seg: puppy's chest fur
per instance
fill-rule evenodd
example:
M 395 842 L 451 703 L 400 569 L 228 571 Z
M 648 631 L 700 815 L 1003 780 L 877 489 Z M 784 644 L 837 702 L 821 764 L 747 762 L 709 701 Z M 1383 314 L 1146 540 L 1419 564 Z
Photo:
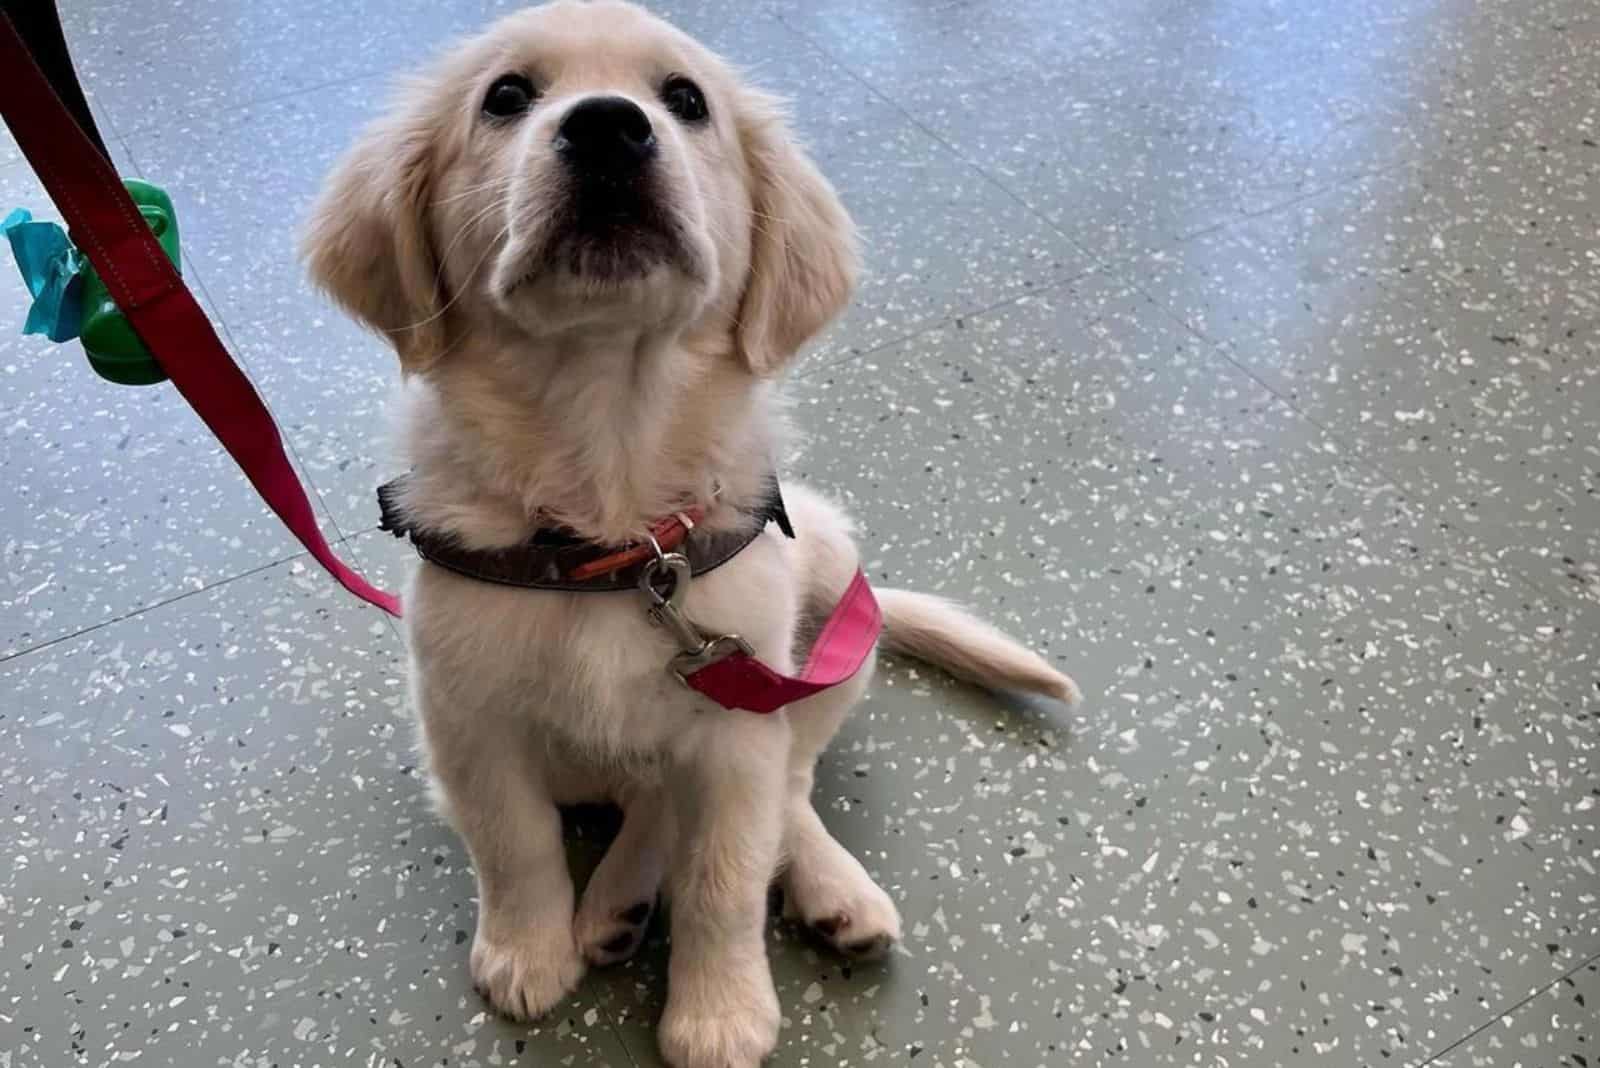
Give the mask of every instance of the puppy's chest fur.
M 408 639 L 416 665 L 433 689 L 453 694 L 456 707 L 492 709 L 486 715 L 509 716 L 554 734 L 565 748 L 597 766 L 648 762 L 669 754 L 707 716 L 730 715 L 680 683 L 667 668 L 677 649 L 666 632 L 648 622 L 644 597 L 634 592 L 568 593 L 503 588 L 459 576 L 424 563 L 415 574 L 406 598 Z M 793 671 L 800 598 L 789 544 L 770 527 L 729 563 L 692 581 L 684 606 L 690 618 L 713 634 L 736 633 L 749 642 L 763 660 L 781 671 Z

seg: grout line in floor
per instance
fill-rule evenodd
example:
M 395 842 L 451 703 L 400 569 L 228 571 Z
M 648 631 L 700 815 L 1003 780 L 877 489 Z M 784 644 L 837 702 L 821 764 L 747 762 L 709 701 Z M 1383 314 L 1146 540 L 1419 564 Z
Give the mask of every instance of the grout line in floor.
M 122 612 L 75 630 L 49 638 L 30 646 L 0 655 L 0 666 L 33 654 L 47 650 L 149 612 L 217 589 L 239 580 L 253 576 L 307 555 L 303 550 L 205 583 L 198 587 L 167 596 L 137 608 Z
M 1086 246 L 981 164 L 971 158 L 956 145 L 925 123 L 914 113 L 805 31 L 779 14 L 776 20 L 820 55 L 902 115 L 905 119 L 1085 256 L 1090 264 L 1089 269 L 1119 270 L 1152 254 L 1172 249 L 1199 238 L 1228 230 L 1250 221 L 1265 218 L 1363 181 L 1416 165 L 1419 159 L 1407 156 L 1382 164 L 1363 167 L 1308 188 L 1302 188 L 1256 208 L 1235 207 L 1222 219 L 1171 236 L 1156 245 L 1109 255 Z M 1160 307 L 1167 307 L 1150 294 L 1144 293 Z M 1438 156 L 1447 154 L 1441 149 Z
M 1089 260 L 1089 270 L 1108 266 L 1107 257 L 1093 251 L 1065 232 L 1052 220 L 1043 215 L 1029 202 L 969 157 L 956 146 L 924 122 L 915 114 L 807 33 L 779 14 L 776 20 L 815 52 L 864 87 L 877 98 L 890 106 L 922 133 L 1060 237 Z
M 355 542 L 364 535 L 383 529 L 379 524 L 372 524 L 349 536 L 344 543 L 347 547 L 358 572 L 369 581 L 373 581 L 370 564 Z M 405 637 L 398 618 L 384 611 L 383 620 L 403 646 Z
M 1501 1012 L 1484 1021 L 1464 1035 L 1428 1056 L 1423 1060 L 1415 1063 L 1411 1068 L 1426 1068 L 1455 1050 L 1469 1043 L 1480 1034 L 1498 1022 L 1512 1015 L 1537 998 L 1584 969 L 1600 961 L 1600 952 L 1597 952 L 1547 983 L 1534 989 Z
M 0 654 L 0 667 L 29 655 L 47 650 L 149 612 L 216 590 L 239 580 L 255 576 L 301 559 L 311 559 L 306 550 L 298 550 L 281 557 L 255 565 L 234 573 L 207 581 L 200 586 L 173 594 L 68 632 L 48 638 L 31 645 Z M 377 528 L 373 526 L 329 542 L 333 548 L 353 550 L 352 540 Z M 329 582 L 335 582 L 331 575 L 326 577 Z
M 1172 236 L 1157 246 L 1107 255 L 1084 244 L 977 161 L 973 160 L 955 144 L 921 120 L 918 116 L 803 30 L 779 16 L 778 21 L 818 53 L 899 113 L 905 119 L 1087 258 L 1091 269 L 1114 269 L 1159 251 L 1183 244 L 1198 237 L 1229 229 L 1247 220 L 1263 217 L 1379 173 L 1411 164 L 1409 159 L 1343 176 L 1309 190 L 1303 189 L 1258 209 L 1235 208 L 1221 219 Z
M 246 124 L 256 109 L 310 94 L 380 79 L 393 72 L 386 70 L 370 70 L 324 82 L 247 99 L 236 108 L 220 109 L 205 101 L 177 108 L 172 117 L 174 121 L 161 124 L 153 122 L 136 124 L 126 131 L 119 133 L 119 140 L 130 142 L 159 134 L 164 129 L 174 127 L 178 118 L 189 118 L 195 120 L 196 128 L 188 133 L 205 139 L 218 132 Z M 230 117 L 225 121 L 216 121 L 215 116 L 220 111 Z

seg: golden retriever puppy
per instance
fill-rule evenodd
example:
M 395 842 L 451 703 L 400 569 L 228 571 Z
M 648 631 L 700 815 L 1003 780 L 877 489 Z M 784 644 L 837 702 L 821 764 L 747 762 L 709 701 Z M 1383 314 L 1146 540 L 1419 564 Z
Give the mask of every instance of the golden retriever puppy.
M 411 471 L 391 502 L 409 528 L 463 553 L 515 553 L 539 530 L 598 546 L 640 545 L 661 516 L 699 514 L 688 539 L 744 536 L 749 545 L 683 590 L 684 613 L 711 634 L 738 634 L 768 666 L 791 673 L 859 567 L 848 520 L 833 503 L 795 486 L 786 492 L 792 539 L 760 515 L 782 456 L 785 426 L 775 376 L 849 299 L 857 266 L 851 223 L 831 187 L 796 145 L 775 100 L 743 84 L 725 62 L 639 7 L 605 0 L 554 3 L 505 17 L 424 72 L 336 166 L 305 229 L 304 250 L 314 281 L 395 347 L 404 377 L 398 435 Z M 516 588 L 424 561 L 405 594 L 413 705 L 440 807 L 466 842 L 477 877 L 479 914 L 469 962 L 474 982 L 498 1011 L 520 1019 L 542 1015 L 576 987 L 587 965 L 611 963 L 634 951 L 659 892 L 670 902 L 671 958 L 659 1046 L 675 1068 L 749 1068 L 775 1048 L 781 1016 L 763 944 L 768 885 L 780 878 L 789 912 L 846 955 L 880 956 L 901 933 L 896 906 L 825 828 L 809 801 L 816 758 L 870 682 L 871 659 L 847 681 L 767 716 L 726 708 L 683 686 L 667 669 L 680 645 L 648 619 L 639 593 Z M 1071 680 L 987 626 L 934 597 L 881 590 L 885 643 L 983 684 L 1072 698 Z M 595 800 L 622 806 L 622 829 L 579 899 L 564 862 L 558 806 Z

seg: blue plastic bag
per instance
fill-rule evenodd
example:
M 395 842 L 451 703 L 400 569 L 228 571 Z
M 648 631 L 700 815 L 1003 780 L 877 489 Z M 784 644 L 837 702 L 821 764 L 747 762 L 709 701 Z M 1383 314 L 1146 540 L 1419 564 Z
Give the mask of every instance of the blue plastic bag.
M 85 261 L 59 224 L 32 221 L 31 212 L 18 208 L 0 221 L 0 231 L 8 240 L 18 267 L 33 300 L 23 327 L 24 334 L 43 334 L 56 343 L 77 338 L 82 318 L 82 271 Z

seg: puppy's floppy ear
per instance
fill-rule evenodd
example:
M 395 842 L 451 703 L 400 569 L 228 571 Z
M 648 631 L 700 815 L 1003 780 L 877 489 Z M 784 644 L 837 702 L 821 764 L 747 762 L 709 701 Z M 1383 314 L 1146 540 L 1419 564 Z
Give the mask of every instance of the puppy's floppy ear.
M 407 373 L 428 367 L 447 347 L 444 311 L 449 302 L 442 290 L 439 261 L 429 234 L 428 209 L 434 174 L 433 123 L 422 108 L 412 106 L 372 124 L 338 163 L 322 188 L 301 236 L 301 252 L 313 281 L 366 326 L 384 335 L 395 349 Z
M 780 100 L 762 93 L 746 91 L 739 121 L 752 201 L 752 244 L 748 278 L 739 309 L 735 337 L 739 353 L 755 373 L 765 375 L 775 372 L 844 308 L 855 286 L 858 264 L 854 226 L 830 184 L 796 144 L 788 128 Z

